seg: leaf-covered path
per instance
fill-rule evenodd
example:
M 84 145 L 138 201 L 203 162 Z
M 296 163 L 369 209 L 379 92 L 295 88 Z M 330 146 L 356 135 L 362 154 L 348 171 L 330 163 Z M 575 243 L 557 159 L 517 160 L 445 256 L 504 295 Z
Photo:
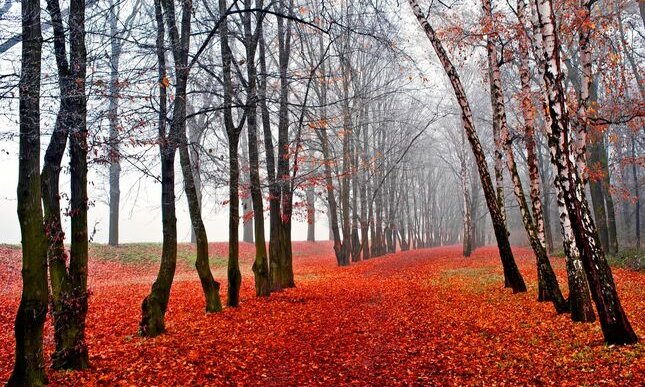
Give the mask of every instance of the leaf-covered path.
M 295 250 L 296 288 L 274 294 L 266 300 L 253 297 L 250 246 L 245 246 L 243 303 L 239 309 L 226 309 L 221 314 L 205 315 L 198 281 L 189 264 L 180 265 L 167 316 L 167 333 L 153 340 L 136 337 L 140 303 L 154 278 L 155 264 L 94 260 L 90 268 L 92 295 L 88 317 L 88 340 L 92 369 L 84 372 L 49 372 L 51 384 L 146 385 L 213 385 L 228 384 L 251 385 L 450 385 L 543 384 L 638 385 L 644 383 L 645 359 L 643 345 L 609 348 L 603 345 L 598 324 L 573 324 L 566 315 L 555 315 L 551 304 L 537 303 L 533 257 L 528 250 L 516 249 L 516 255 L 529 286 L 529 293 L 514 295 L 502 287 L 502 274 L 495 248 L 478 249 L 471 258 L 462 258 L 459 248 L 437 248 L 390 255 L 342 268 L 336 267 L 329 243 L 297 243 Z M 6 380 L 11 369 L 13 348 L 12 322 L 18 300 L 15 253 L 3 250 L 2 270 L 9 278 L 0 289 L 0 381 Z M 645 337 L 645 275 L 616 268 L 614 272 L 622 299 L 639 337 Z M 47 358 L 52 348 L 52 333 L 48 322 L 46 340 Z M 553 260 L 562 284 L 564 277 L 563 260 Z M 215 277 L 224 278 L 224 267 L 217 268 Z

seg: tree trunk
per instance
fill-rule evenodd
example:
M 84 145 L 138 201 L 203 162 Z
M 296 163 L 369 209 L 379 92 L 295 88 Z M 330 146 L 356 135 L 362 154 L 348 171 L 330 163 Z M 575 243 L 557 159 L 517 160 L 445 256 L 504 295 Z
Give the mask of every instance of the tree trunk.
M 22 0 L 22 40 L 21 77 L 19 83 L 20 148 L 18 185 L 17 189 L 18 215 L 21 230 L 22 250 L 22 290 L 20 302 L 15 321 L 15 361 L 12 373 L 6 386 L 43 386 L 48 382 L 44 367 L 45 363 L 43 353 L 43 329 L 46 318 L 48 297 L 47 274 L 47 248 L 41 203 L 40 170 L 40 86 L 42 43 L 40 15 L 40 2 L 36 0 Z
M 361 243 L 362 257 L 364 260 L 370 258 L 369 234 L 369 221 L 371 218 L 371 199 L 368 209 L 368 195 L 372 196 L 368 191 L 369 178 L 368 174 L 367 159 L 368 135 L 369 125 L 365 122 L 362 132 L 362 144 L 360 147 L 360 164 L 363 168 L 360 175 L 360 213 Z M 368 108 L 367 105 L 364 109 L 365 119 L 368 119 Z
M 462 140 L 461 144 L 460 167 L 460 178 L 462 187 L 463 203 L 463 256 L 468 258 L 471 254 L 473 249 L 473 243 L 472 216 L 471 212 L 472 206 L 470 191 L 469 187 L 470 183 L 470 176 L 467 161 L 467 155 L 465 149 L 465 140 L 463 131 L 461 131 L 461 136 Z
M 316 238 L 315 237 L 315 193 L 312 187 L 308 187 L 305 191 L 306 196 L 307 210 L 307 241 L 311 242 L 315 242 Z
M 110 33 L 112 37 L 110 41 L 110 73 L 108 117 L 109 123 L 109 227 L 108 245 L 112 246 L 118 246 L 119 240 L 119 221 L 120 199 L 120 176 L 121 168 L 120 164 L 119 133 L 119 122 L 118 118 L 119 102 L 119 67 L 122 44 L 118 36 L 119 32 L 118 25 L 118 10 L 120 6 L 116 5 L 113 0 L 110 0 L 110 13 L 109 17 Z
M 255 236 L 255 260 L 252 268 L 254 273 L 256 296 L 265 297 L 270 295 L 270 282 L 267 251 L 265 241 L 263 203 L 260 181 L 259 168 L 259 160 L 257 140 L 257 71 L 255 61 L 255 57 L 258 39 L 251 29 L 251 14 L 242 15 L 247 62 L 247 101 L 246 105 L 248 144 L 250 189 L 253 207 L 253 213 Z M 251 0 L 245 0 L 245 6 L 248 10 L 252 7 Z M 257 9 L 262 9 L 262 0 L 257 2 Z M 262 23 L 261 18 L 258 23 Z M 261 28 L 260 24 L 256 28 Z
M 162 229 L 163 236 L 161 262 L 157 277 L 148 296 L 142 301 L 142 317 L 139 328 L 139 333 L 143 336 L 154 337 L 159 335 L 165 331 L 165 316 L 176 267 L 177 251 L 177 234 L 175 200 L 175 172 L 176 138 L 166 130 L 167 110 L 167 90 L 165 85 L 167 80 L 166 70 L 164 38 L 165 28 L 160 0 L 155 0 L 155 14 L 157 29 L 156 47 L 159 77 L 158 81 L 159 87 L 158 139 L 161 159 L 161 195 Z
M 279 195 L 279 209 L 274 220 L 276 230 L 275 239 L 272 233 L 270 244 L 270 264 L 271 286 L 272 290 L 280 290 L 286 288 L 295 287 L 293 275 L 291 241 L 292 190 L 289 171 L 290 155 L 289 132 L 289 85 L 288 70 L 291 46 L 292 19 L 287 20 L 286 29 L 283 18 L 278 18 L 277 24 L 280 88 L 278 120 L 278 143 L 276 181 Z M 289 4 L 286 8 L 283 0 L 279 0 L 279 6 L 280 12 L 291 14 L 293 0 L 289 0 Z
M 249 190 L 248 195 L 245 191 L 241 198 L 242 220 L 242 233 L 243 235 L 242 240 L 247 243 L 254 243 L 254 220 L 252 215 L 254 211 L 253 208 L 253 203 L 250 191 L 250 181 L 246 181 L 244 175 L 241 176 L 243 186 L 248 186 Z M 249 169 L 249 158 L 248 151 L 249 149 L 248 138 L 241 134 L 240 139 L 240 144 L 242 151 L 241 166 L 241 170 L 245 170 Z
M 505 285 L 512 288 L 514 292 L 526 292 L 526 286 L 513 257 L 508 237 L 508 233 L 501 210 L 497 204 L 497 197 L 492 183 L 483 151 L 475 129 L 471 110 L 464 90 L 458 75 L 441 42 L 437 37 L 434 30 L 422 12 L 416 0 L 408 0 L 414 13 L 434 48 L 451 82 L 458 102 L 462 111 L 462 119 L 466 133 L 476 160 L 484 193 L 487 203 L 499 249 L 501 261 L 504 269 Z
M 228 283 L 227 296 L 227 305 L 231 307 L 238 307 L 240 301 L 239 294 L 241 283 L 241 274 L 239 266 L 239 193 L 239 181 L 240 175 L 238 155 L 239 140 L 241 128 L 234 125 L 232 111 L 233 86 L 232 81 L 232 62 L 233 58 L 229 43 L 228 21 L 224 20 L 220 28 L 220 41 L 222 61 L 222 73 L 224 84 L 224 123 L 228 139 L 229 165 L 229 248 L 227 270 Z M 219 13 L 224 14 L 227 10 L 227 0 L 219 0 Z
M 640 250 L 641 247 L 641 240 L 640 217 L 640 200 L 639 185 L 637 169 L 636 164 L 636 153 L 635 149 L 636 137 L 632 132 L 631 139 L 631 147 L 632 169 L 632 173 L 635 199 L 635 213 L 634 217 L 635 229 L 635 247 Z

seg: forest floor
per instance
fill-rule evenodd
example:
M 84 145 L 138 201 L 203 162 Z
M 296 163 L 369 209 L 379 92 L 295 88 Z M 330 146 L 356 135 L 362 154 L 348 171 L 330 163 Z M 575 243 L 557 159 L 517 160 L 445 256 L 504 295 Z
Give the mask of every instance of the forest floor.
M 598 324 L 573 324 L 567 315 L 556 315 L 550 303 L 536 303 L 536 280 L 534 258 L 528 249 L 515 249 L 516 258 L 529 287 L 528 293 L 514 295 L 502 286 L 503 278 L 496 248 L 480 248 L 469 258 L 463 258 L 459 247 L 435 248 L 389 255 L 341 268 L 337 268 L 330 243 L 296 243 L 294 247 L 295 288 L 272 294 L 270 298 L 255 299 L 251 269 L 253 245 L 242 244 L 241 264 L 243 268 L 242 303 L 238 309 L 226 308 L 222 313 L 206 315 L 199 282 L 191 264 L 195 250 L 183 244 L 166 320 L 167 333 L 151 340 L 136 336 L 141 303 L 155 278 L 159 245 L 131 245 L 116 249 L 93 245 L 89 270 L 91 295 L 87 324 L 87 341 L 90 352 L 91 369 L 80 372 L 49 372 L 50 385 L 397 385 L 644 385 L 645 373 L 645 274 L 618 268 L 613 270 L 621 300 L 642 343 L 624 347 L 606 347 Z M 19 300 L 20 284 L 20 250 L 0 245 L 0 384 L 7 380 L 13 363 L 13 321 Z M 225 303 L 225 244 L 211 244 L 213 273 L 222 283 L 221 294 Z M 564 260 L 552 259 L 561 283 L 566 290 Z M 45 341 L 46 359 L 53 350 L 52 327 L 48 320 Z

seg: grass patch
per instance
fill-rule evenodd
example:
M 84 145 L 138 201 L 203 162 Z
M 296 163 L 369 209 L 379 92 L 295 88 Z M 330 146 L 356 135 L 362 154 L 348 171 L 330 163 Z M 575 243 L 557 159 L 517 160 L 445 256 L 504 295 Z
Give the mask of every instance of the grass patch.
M 130 244 L 123 244 L 117 247 L 101 244 L 90 244 L 90 256 L 95 259 L 107 261 L 116 261 L 125 264 L 143 264 L 159 262 L 161 253 L 161 244 L 157 243 L 134 243 Z
M 633 248 L 625 248 L 614 254 L 607 254 L 606 256 L 607 260 L 611 267 L 616 267 L 623 268 L 640 272 L 645 272 L 645 250 Z M 550 256 L 565 258 L 564 250 L 558 249 L 553 252 Z
M 635 248 L 631 248 L 622 250 L 615 254 L 609 255 L 607 257 L 609 264 L 614 267 L 619 267 L 637 271 L 641 272 L 645 271 L 645 250 L 640 250 Z
M 490 287 L 503 282 L 503 276 L 494 272 L 489 268 L 477 268 L 468 267 L 464 268 L 452 269 L 441 271 L 440 278 L 436 281 L 445 283 L 456 281 L 463 284 L 467 288 L 472 291 L 479 293 L 486 291 Z
M 123 264 L 154 264 L 160 262 L 162 247 L 161 243 L 132 243 L 130 244 L 123 244 L 117 247 L 101 244 L 91 244 L 90 249 L 90 256 L 96 259 L 106 261 L 116 261 Z M 179 244 L 177 255 L 178 262 L 182 261 L 189 265 L 194 266 L 196 259 L 196 253 L 194 248 L 189 245 Z M 212 268 L 226 267 L 227 262 L 226 258 L 214 255 L 211 255 L 209 260 Z

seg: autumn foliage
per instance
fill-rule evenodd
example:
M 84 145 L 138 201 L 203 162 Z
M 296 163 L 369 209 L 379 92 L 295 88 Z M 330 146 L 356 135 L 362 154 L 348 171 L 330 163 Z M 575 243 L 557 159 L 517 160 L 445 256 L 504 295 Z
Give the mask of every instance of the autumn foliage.
M 503 276 L 495 248 L 478 249 L 469 259 L 461 257 L 461 246 L 429 249 L 394 254 L 346 267 L 337 267 L 330 243 L 294 243 L 294 266 L 298 287 L 272 294 L 270 298 L 255 298 L 252 277 L 253 246 L 241 243 L 241 264 L 243 268 L 242 305 L 206 316 L 198 279 L 187 260 L 180 260 L 166 320 L 167 333 L 151 340 L 136 336 L 140 302 L 154 279 L 156 264 L 150 261 L 128 262 L 116 257 L 134 246 L 105 251 L 95 248 L 89 269 L 91 295 L 87 326 L 91 370 L 70 372 L 48 372 L 51 385 L 349 385 L 387 385 L 406 384 L 429 385 L 642 385 L 645 381 L 645 353 L 643 344 L 620 347 L 603 346 L 601 330 L 597 324 L 576 324 L 566 315 L 556 315 L 549 303 L 535 303 L 537 288 L 533 256 L 527 248 L 514 251 L 530 291 L 514 295 L 503 287 Z M 0 295 L 0 382 L 8 378 L 13 361 L 13 319 L 20 298 L 20 251 L 2 246 L 0 266 L 3 276 Z M 623 304 L 639 336 L 645 334 L 645 274 L 615 268 L 614 272 Z M 226 267 L 216 258 L 225 254 L 226 244 L 210 244 L 215 278 L 224 281 Z M 45 337 L 46 359 L 54 348 L 52 326 L 48 319 Z M 564 260 L 555 258 L 553 263 L 559 278 L 566 278 Z M 191 246 L 180 246 L 180 258 L 194 254 Z M 154 244 L 140 251 L 157 257 Z

